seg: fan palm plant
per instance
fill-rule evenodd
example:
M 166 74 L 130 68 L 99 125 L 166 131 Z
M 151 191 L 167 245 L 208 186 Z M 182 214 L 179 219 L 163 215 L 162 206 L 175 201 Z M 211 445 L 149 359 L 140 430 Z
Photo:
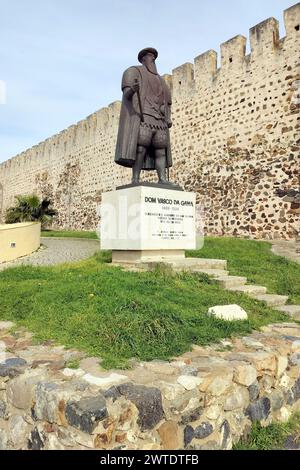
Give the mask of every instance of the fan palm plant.
M 51 208 L 51 201 L 47 199 L 40 200 L 40 198 L 36 195 L 27 195 L 25 196 L 16 196 L 16 205 L 7 209 L 6 213 L 5 222 L 6 224 L 33 221 L 40 221 L 43 227 L 49 224 L 57 213 L 57 211 Z

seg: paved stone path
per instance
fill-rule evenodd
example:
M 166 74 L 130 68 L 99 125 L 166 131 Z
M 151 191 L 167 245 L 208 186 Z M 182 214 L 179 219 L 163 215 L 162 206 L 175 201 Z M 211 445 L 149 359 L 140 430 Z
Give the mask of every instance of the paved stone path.
M 295 241 L 272 240 L 272 252 L 275 254 L 286 257 L 287 258 L 292 261 L 294 261 L 300 263 L 300 249 L 299 242 L 297 245 Z M 299 252 L 299 253 L 296 252 L 296 248 L 298 248 Z
M 100 247 L 99 240 L 62 238 L 41 238 L 41 248 L 36 252 L 28 256 L 18 259 L 14 261 L 0 264 L 0 270 L 10 267 L 23 265 L 44 266 L 48 266 L 77 261 L 91 257 Z

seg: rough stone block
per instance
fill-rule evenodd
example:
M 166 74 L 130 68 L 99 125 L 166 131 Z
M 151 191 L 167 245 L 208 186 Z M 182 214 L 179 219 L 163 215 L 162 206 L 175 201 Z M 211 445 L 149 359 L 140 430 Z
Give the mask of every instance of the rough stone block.
M 234 389 L 232 394 L 227 397 L 224 404 L 224 410 L 226 411 L 230 411 L 241 408 L 245 408 L 248 406 L 249 402 L 249 393 L 247 389 L 243 387 L 239 387 Z
M 40 450 L 44 448 L 45 446 L 45 442 L 46 438 L 45 433 L 44 433 L 36 427 L 35 427 L 30 434 L 28 441 L 28 449 L 31 450 Z
M 228 321 L 245 320 L 249 319 L 247 313 L 239 306 L 234 304 L 232 305 L 215 306 L 208 309 L 208 315 L 213 316 L 220 319 Z
M 292 366 L 296 366 L 300 365 L 300 353 L 296 353 L 296 352 L 292 354 L 291 354 L 288 360 L 289 364 Z
M 164 413 L 162 402 L 161 392 L 159 389 L 152 387 L 146 387 L 128 383 L 116 387 L 119 393 L 124 396 L 127 400 L 132 401 L 137 408 L 139 412 L 138 424 L 140 425 L 142 431 L 151 429 L 163 419 Z
M 203 407 L 201 406 L 183 415 L 180 422 L 181 424 L 185 425 L 191 422 L 197 421 L 199 418 L 203 413 Z
M 292 405 L 300 398 L 300 378 L 298 379 L 297 379 L 293 386 L 291 388 L 287 393 L 287 400 L 286 398 L 287 404 Z
M 212 395 L 215 396 L 220 396 L 222 395 L 231 389 L 233 385 L 233 375 L 232 371 L 227 370 L 229 371 L 224 371 L 219 373 L 215 375 L 210 383 L 207 388 L 207 393 Z
M 66 407 L 65 413 L 68 423 L 72 426 L 90 434 L 91 434 L 96 427 L 98 422 L 102 420 L 108 416 L 108 413 L 106 405 L 106 401 L 103 395 L 99 395 L 94 397 L 87 397 L 83 398 L 76 402 L 69 402 Z
M 158 430 L 158 433 L 161 439 L 163 447 L 163 449 L 170 450 L 176 449 L 180 449 L 182 446 L 182 438 L 180 430 L 176 422 L 172 421 L 167 421 L 161 425 Z
M 226 420 L 224 420 L 220 428 L 220 432 L 221 434 L 220 438 L 221 448 L 224 449 L 230 449 L 232 445 L 231 435 L 231 431 L 229 422 Z
M 248 387 L 249 386 L 255 382 L 257 377 L 257 373 L 256 369 L 252 366 L 248 364 L 240 364 L 235 367 L 234 372 L 234 381 L 240 384 Z
M 265 420 L 269 416 L 271 408 L 271 403 L 269 398 L 265 397 L 264 397 L 249 405 L 246 410 L 246 415 L 248 415 L 252 422 Z
M 17 408 L 22 409 L 26 409 L 31 407 L 33 401 L 34 395 L 35 386 L 46 377 L 39 371 L 33 371 L 29 370 L 20 376 L 10 381 L 7 386 L 7 396 L 8 400 L 11 404 Z
M 184 447 L 186 447 L 190 444 L 194 437 L 194 428 L 191 426 L 189 425 L 184 428 Z
M 277 367 L 276 354 L 263 351 L 257 351 L 255 352 L 251 352 L 241 353 L 240 356 L 241 360 L 244 360 L 252 363 L 258 372 L 264 372 L 275 373 Z
M 199 378 L 201 377 L 197 377 L 186 375 L 182 375 L 178 377 L 177 382 L 181 385 L 187 390 L 192 390 L 194 389 L 202 383 L 203 379 Z
M 40 382 L 35 389 L 35 403 L 33 412 L 36 419 L 47 421 L 51 423 L 56 423 L 62 425 L 66 425 L 65 408 L 66 403 L 73 397 L 78 394 L 71 388 L 63 388 L 62 385 L 52 382 Z
M 288 365 L 288 358 L 284 356 L 278 356 L 277 359 L 277 367 L 276 374 L 277 378 L 280 378 L 285 371 Z
M 105 388 L 110 386 L 114 384 L 118 384 L 128 380 L 128 377 L 124 375 L 113 373 L 110 374 L 106 377 L 99 377 L 88 373 L 88 374 L 83 375 L 82 379 L 91 384 L 99 386 L 101 388 Z
M 26 423 L 21 415 L 14 415 L 10 418 L 9 423 L 9 438 L 13 445 L 17 448 L 25 448 L 25 443 L 27 444 L 26 440 L 30 428 L 28 424 Z
M 194 438 L 199 439 L 203 439 L 207 437 L 211 434 L 213 433 L 214 429 L 211 423 L 207 422 L 203 422 L 194 429 Z
M 0 376 L 5 377 L 7 377 L 6 376 L 11 378 L 15 377 L 23 372 L 23 368 L 26 364 L 26 360 L 19 358 L 10 358 L 3 361 L 5 362 L 0 363 Z

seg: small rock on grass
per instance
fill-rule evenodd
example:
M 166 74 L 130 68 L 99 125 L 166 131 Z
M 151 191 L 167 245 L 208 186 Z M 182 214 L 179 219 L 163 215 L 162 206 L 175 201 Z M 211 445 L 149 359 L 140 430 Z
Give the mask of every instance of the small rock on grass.
M 220 319 L 227 321 L 246 320 L 248 319 L 248 316 L 246 312 L 239 306 L 235 304 L 231 305 L 229 305 L 215 306 L 209 308 L 208 313 L 209 316 L 213 316 Z

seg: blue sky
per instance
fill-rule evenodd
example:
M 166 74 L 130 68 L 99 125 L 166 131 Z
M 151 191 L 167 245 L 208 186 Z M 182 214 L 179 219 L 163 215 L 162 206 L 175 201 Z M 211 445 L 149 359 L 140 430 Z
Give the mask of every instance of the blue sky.
M 209 49 L 214 49 L 219 53 L 219 44 L 238 34 L 248 35 L 249 28 L 272 15 L 279 20 L 281 37 L 285 35 L 282 11 L 295 4 L 296 0 L 94 0 L 0 0 L 0 80 L 5 82 L 7 91 L 6 104 L 0 104 L 0 163 L 84 118 L 88 115 L 116 100 L 121 99 L 120 82 L 123 70 L 127 67 L 136 63 L 137 52 L 145 46 L 153 46 L 159 50 L 157 64 L 160 74 L 170 73 L 172 69 L 190 60 Z

